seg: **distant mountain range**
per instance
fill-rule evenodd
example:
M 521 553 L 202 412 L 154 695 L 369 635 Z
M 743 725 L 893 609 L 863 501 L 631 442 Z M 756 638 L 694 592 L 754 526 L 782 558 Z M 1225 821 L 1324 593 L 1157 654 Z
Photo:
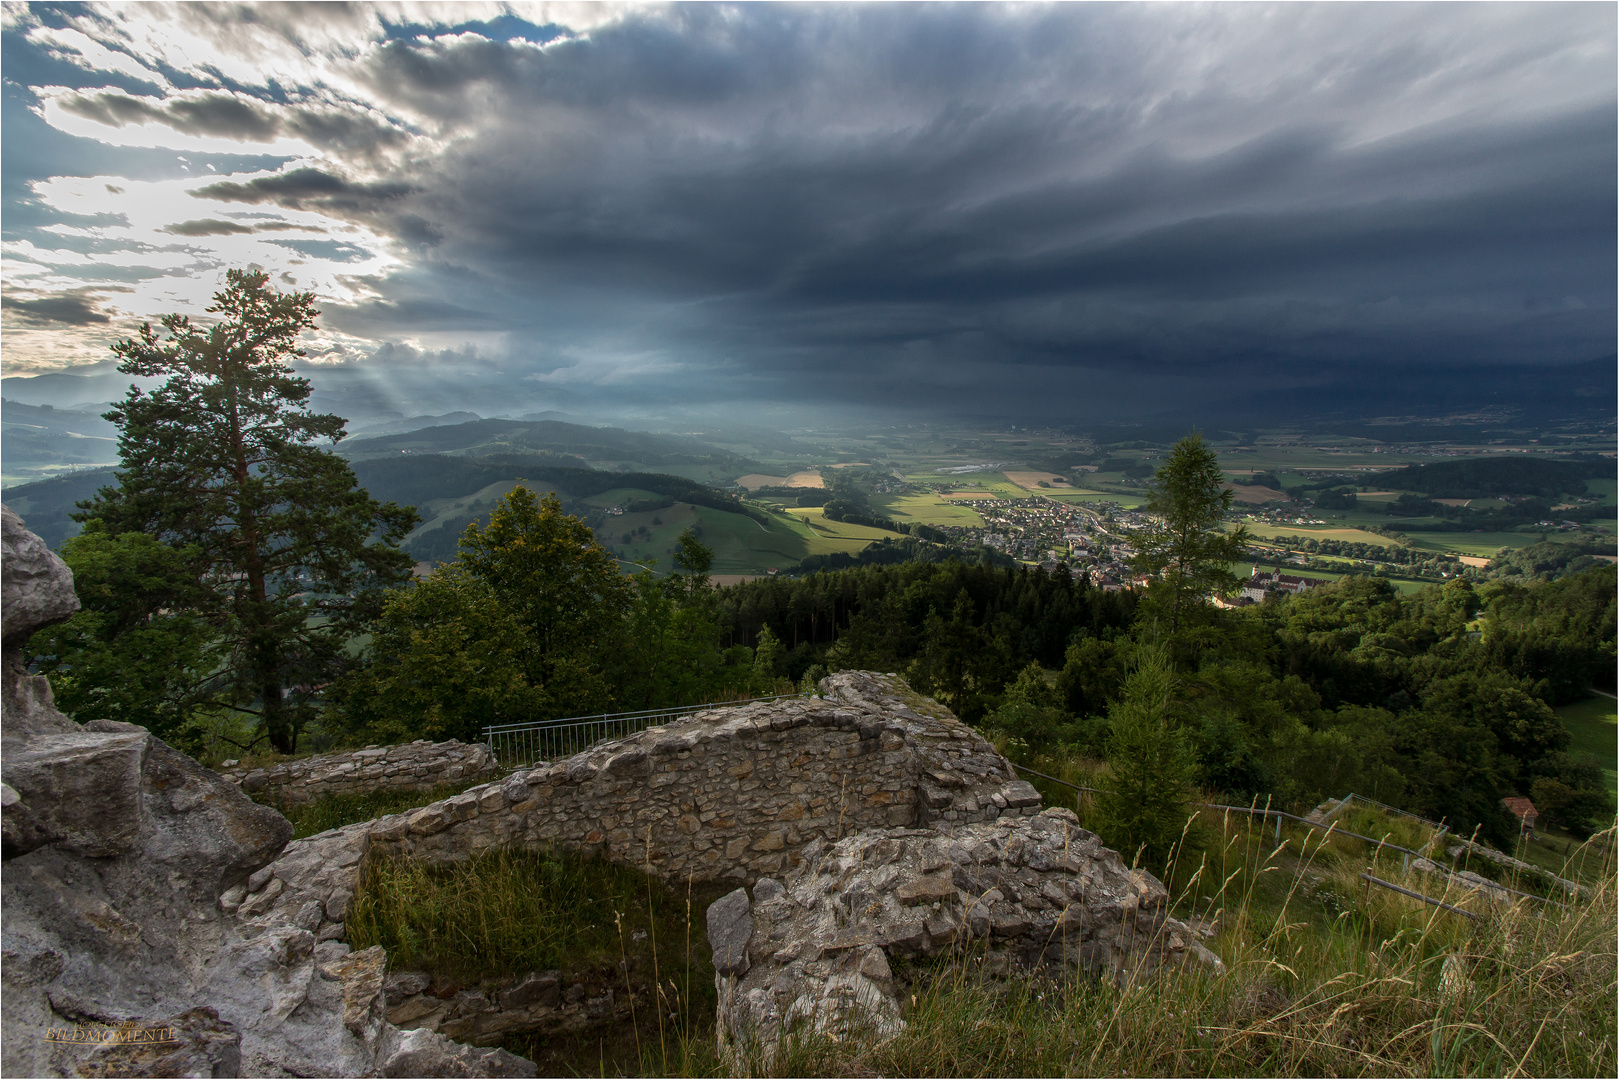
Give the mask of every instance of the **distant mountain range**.
M 4 400 L 0 402 L 0 454 L 7 480 L 21 481 L 66 467 L 102 466 L 117 461 L 117 428 L 99 416 L 106 406 L 95 406 L 86 411 Z
M 659 435 L 549 420 L 526 421 L 475 419 L 459 423 L 414 425 L 418 422 L 458 417 L 450 413 L 445 417 L 416 417 L 393 422 L 407 431 L 361 432 L 338 444 L 338 452 L 349 458 L 363 487 L 379 499 L 422 508 L 425 526 L 452 529 L 455 537 L 475 515 L 461 511 L 439 518 L 436 506 L 470 498 L 484 488 L 521 479 L 583 499 L 616 488 L 632 488 L 685 503 L 758 518 L 727 491 L 737 476 L 764 468 L 758 462 L 691 437 Z M 7 402 L 5 409 L 6 455 L 11 456 L 14 444 L 36 454 L 66 452 L 59 447 L 95 444 L 82 460 L 90 464 L 116 461 L 116 428 L 96 415 Z M 115 481 L 112 468 L 92 468 L 30 483 L 7 485 L 4 498 L 53 549 L 79 530 L 70 517 L 78 501 L 92 498 L 98 489 Z

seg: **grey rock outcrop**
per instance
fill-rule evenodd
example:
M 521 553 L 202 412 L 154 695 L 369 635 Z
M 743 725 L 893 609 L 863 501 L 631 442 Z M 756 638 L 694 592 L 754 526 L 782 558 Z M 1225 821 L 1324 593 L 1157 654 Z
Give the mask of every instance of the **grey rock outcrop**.
M 79 725 L 55 709 L 47 680 L 28 675 L 21 647 L 31 632 L 75 610 L 67 570 L 8 508 L 4 511 L 4 696 L 0 727 L 0 821 L 4 837 L 0 937 L 0 1073 L 19 1076 L 336 1075 L 534 1075 L 533 1064 L 503 1052 L 462 1046 L 432 1032 L 402 1032 L 383 1018 L 379 954 L 344 964 L 348 946 L 302 926 L 311 916 L 239 919 L 220 904 L 285 849 L 292 830 L 286 819 L 137 726 L 106 722 Z M 318 869 L 299 881 L 317 889 Z
M 74 591 L 71 573 L 64 562 L 38 537 L 27 530 L 21 518 L 8 507 L 0 506 L 0 602 L 6 615 L 0 645 L 7 649 L 17 648 L 36 630 L 69 618 L 79 610 L 79 602 Z
M 785 1034 L 800 1028 L 847 1037 L 891 1034 L 902 1022 L 901 995 L 890 967 L 891 958 L 947 957 L 972 948 L 996 975 L 1047 968 L 1121 980 L 1169 965 L 1194 964 L 1221 972 L 1221 961 L 1201 944 L 1194 929 L 1169 916 L 1167 890 L 1152 874 L 1130 869 L 1067 809 L 1055 808 L 1031 817 L 1008 815 L 994 822 L 942 827 L 871 830 L 830 845 L 811 842 L 798 869 L 781 880 L 759 879 L 744 913 L 741 889 L 715 903 L 723 926 L 749 929 L 745 955 L 737 958 L 730 936 L 715 944 L 721 1052 L 734 1055 L 744 1047 L 769 1059 Z

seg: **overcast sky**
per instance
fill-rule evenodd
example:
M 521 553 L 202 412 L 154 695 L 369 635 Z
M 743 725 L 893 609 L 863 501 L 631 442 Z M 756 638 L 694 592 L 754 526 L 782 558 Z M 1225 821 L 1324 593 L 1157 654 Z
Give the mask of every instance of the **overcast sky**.
M 318 293 L 323 327 L 311 342 L 317 385 L 383 387 L 405 412 L 647 409 L 793 402 L 1049 415 L 1142 412 L 1141 401 L 1385 380 L 1402 372 L 1438 378 L 1612 356 L 1615 342 L 1616 8 L 1614 4 L 853 5 L 6 5 L 3 42 L 4 373 L 103 370 L 109 342 L 169 310 L 199 312 L 229 266 L 259 264 L 284 286 Z

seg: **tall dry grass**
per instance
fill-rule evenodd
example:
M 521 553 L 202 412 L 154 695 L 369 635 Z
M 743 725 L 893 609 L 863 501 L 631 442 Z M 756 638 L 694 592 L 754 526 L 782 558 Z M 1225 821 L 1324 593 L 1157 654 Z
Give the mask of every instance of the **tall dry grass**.
M 1004 983 L 984 977 L 982 957 L 969 956 L 916 976 L 907 994 L 907 1027 L 880 1043 L 800 1034 L 787 1040 L 776 1059 L 739 1061 L 739 1071 L 756 1075 L 863 1076 L 1203 1075 L 1208 1076 L 1612 1076 L 1616 1066 L 1616 919 L 1612 868 L 1590 902 L 1567 906 L 1494 902 L 1449 882 L 1405 877 L 1406 886 L 1475 915 L 1471 918 L 1364 882 L 1363 871 L 1397 879 L 1400 863 L 1318 833 L 1268 845 L 1272 831 L 1225 822 L 1220 850 L 1199 854 L 1176 898 L 1177 914 L 1219 921 L 1220 931 L 1210 945 L 1226 962 L 1223 976 L 1201 968 L 1122 977 L 1117 983 L 1081 980 Z

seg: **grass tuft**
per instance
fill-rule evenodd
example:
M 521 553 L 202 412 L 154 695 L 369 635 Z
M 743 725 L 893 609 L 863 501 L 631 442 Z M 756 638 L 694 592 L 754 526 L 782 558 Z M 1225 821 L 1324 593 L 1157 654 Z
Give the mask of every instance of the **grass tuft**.
M 269 799 L 255 800 L 279 810 L 294 825 L 294 839 L 302 839 L 329 830 L 425 806 L 457 794 L 484 781 L 477 780 L 464 783 L 440 785 L 426 791 L 381 791 L 357 793 L 328 794 L 305 804 L 286 805 Z
M 390 858 L 367 859 L 347 926 L 349 943 L 356 949 L 384 945 L 391 969 L 425 971 L 443 985 L 471 986 L 532 971 L 558 970 L 567 984 L 583 983 L 592 995 L 611 988 L 620 999 L 627 997 L 633 1020 L 623 1025 L 560 1036 L 518 1035 L 506 1043 L 508 1049 L 541 1063 L 549 1074 L 567 1073 L 712 1075 L 718 1067 L 714 1041 L 715 985 L 705 921 L 706 907 L 719 893 L 712 887 L 686 885 L 677 890 L 635 868 L 566 851 L 496 849 L 449 864 Z
M 982 977 L 983 967 L 966 962 L 916 971 L 904 993 L 907 1027 L 885 1041 L 840 1040 L 803 1033 L 786 1041 L 774 1060 L 747 1059 L 735 1065 L 749 1075 L 854 1076 L 885 1075 L 941 1076 L 1149 1075 L 1252 1076 L 1615 1075 L 1616 925 L 1612 861 L 1604 884 L 1588 904 L 1555 909 L 1525 901 L 1509 908 L 1441 881 L 1399 876 L 1399 862 L 1325 838 L 1288 835 L 1276 846 L 1271 831 L 1228 820 L 1209 825 L 1221 848 L 1196 854 L 1197 869 L 1170 868 L 1189 883 L 1179 894 L 1176 914 L 1218 921 L 1218 935 L 1210 944 L 1227 964 L 1224 976 L 1197 967 L 1114 982 L 1041 979 L 1003 983 Z M 1366 869 L 1477 914 L 1474 920 L 1365 883 L 1360 874 Z

